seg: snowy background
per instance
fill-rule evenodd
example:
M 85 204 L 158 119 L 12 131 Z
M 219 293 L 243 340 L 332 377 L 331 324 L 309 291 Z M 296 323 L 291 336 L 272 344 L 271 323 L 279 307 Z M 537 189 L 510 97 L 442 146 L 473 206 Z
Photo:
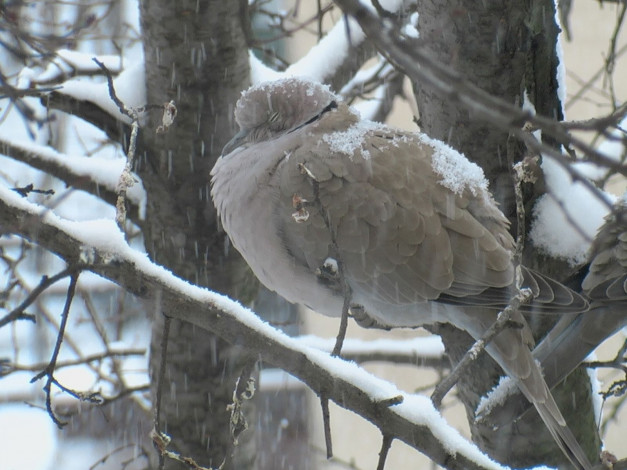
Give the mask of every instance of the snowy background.
M 141 468 L 146 464 L 135 445 L 125 445 L 125 436 L 85 435 L 71 427 L 59 431 L 43 407 L 42 380 L 31 383 L 33 376 L 45 367 L 54 343 L 69 281 L 56 283 L 37 303 L 38 322 L 18 321 L 0 329 L 0 457 L 1 470 Z M 114 81 L 117 94 L 130 107 L 145 104 L 142 48 L 137 3 L 131 0 L 119 0 L 112 9 L 108 4 L 81 2 L 56 4 L 53 23 L 49 12 L 36 2 L 26 6 L 31 35 L 68 34 L 68 25 L 88 24 L 69 48 L 59 48 L 53 60 L 32 60 L 26 66 L 0 45 L 0 63 L 3 76 L 14 88 L 25 89 L 63 81 L 63 92 L 78 99 L 92 101 L 115 116 L 120 113 L 109 97 L 104 79 L 90 76 L 98 70 L 91 58 L 96 55 L 112 72 L 119 72 Z M 147 352 L 150 336 L 150 320 L 142 311 L 142 304 L 99 276 L 83 273 L 77 286 L 82 298 L 72 305 L 67 337 L 60 355 L 56 379 L 73 390 L 98 391 L 106 397 L 120 381 L 127 388 L 147 387 Z M 30 153 L 93 178 L 103 187 L 114 191 L 126 160 L 122 149 L 110 142 L 102 131 L 66 114 L 56 112 L 53 121 L 46 121 L 46 110 L 35 97 L 26 100 L 35 115 L 31 122 L 3 96 L 0 102 L 0 139 L 25 153 Z M 0 197 L 31 211 L 37 202 L 51 209 L 48 217 L 89 245 L 136 261 L 157 276 L 169 276 L 148 262 L 139 236 L 130 239 L 131 250 L 114 222 L 115 208 L 82 191 L 68 190 L 50 176 L 16 160 L 0 155 Z M 532 240 L 539 246 L 576 264 L 585 261 L 588 243 L 603 220 L 607 207 L 548 158 L 543 165 L 554 193 L 538 206 Z M 602 56 L 612 31 L 602 25 L 613 23 L 617 11 L 608 4 L 603 9 L 593 2 L 576 2 L 571 18 L 572 42 L 563 42 L 565 104 L 568 119 L 584 119 L 607 112 L 601 77 L 581 96 L 583 85 L 602 65 Z M 398 412 L 426 422 L 445 436 L 449 444 L 493 467 L 432 410 L 427 398 L 410 394 L 417 388 L 437 382 L 437 374 L 410 366 L 368 365 L 365 369 L 387 381 L 378 381 L 359 368 L 345 365 L 315 351 L 331 349 L 329 341 L 310 336 L 292 344 L 350 380 L 363 385 L 374 396 L 386 397 L 404 393 L 405 399 Z M 281 75 L 265 66 L 254 55 L 250 56 L 253 83 L 288 75 L 303 75 L 323 82 L 343 59 L 348 47 L 345 26 L 341 21 L 314 47 L 310 36 L 296 35 L 293 55 L 299 59 Z M 334 421 L 358 428 L 361 440 L 356 450 L 351 432 L 335 433 L 336 463 L 321 463 L 321 468 L 345 468 L 349 464 L 369 469 L 378 451 L 378 430 L 346 411 L 333 407 Z M 431 336 L 416 340 L 414 334 L 361 332 L 351 327 L 350 340 L 344 350 L 349 355 L 364 349 L 440 357 L 443 345 Z M 17 280 L 0 271 L 0 285 L 20 284 L 0 306 L 13 305 L 41 281 L 41 266 L 63 268 L 63 262 L 42 250 L 29 250 L 29 260 L 20 264 Z M 395 442 L 386 468 L 419 468 L 416 453 Z M 0 238 L 4 261 L 19 259 L 25 248 L 16 237 Z M 390 120 L 392 124 L 414 130 L 410 107 L 400 100 Z M 20 188 L 32 183 L 35 188 L 55 188 L 55 195 L 30 196 L 30 205 L 8 188 Z M 623 145 L 601 139 L 594 144 L 607 156 L 618 159 L 626 156 Z M 608 426 L 608 448 L 616 448 L 625 431 L 625 417 Z M 373 99 L 355 105 L 364 118 L 373 117 L 378 110 L 376 98 L 384 92 L 383 86 L 373 91 Z M 57 389 L 53 394 L 55 407 L 80 410 L 80 402 Z M 378 62 L 365 68 L 342 92 L 384 70 Z M 334 337 L 336 322 L 316 317 L 316 335 Z M 613 201 L 625 191 L 625 181 L 615 178 L 606 187 L 608 201 Z M 581 164 L 576 171 L 596 181 L 606 176 L 596 167 Z M 141 208 L 145 198 L 140 181 L 130 189 L 129 198 Z M 110 359 L 91 362 L 89 366 L 71 366 L 73 360 L 107 353 Z M 456 416 L 462 414 L 458 405 L 447 404 L 443 417 L 462 426 Z M 289 386 L 286 374 L 274 378 L 269 371 L 265 379 L 270 387 Z M 207 292 L 181 283 L 176 286 L 189 295 L 210 296 Z M 312 423 L 314 446 L 323 447 L 319 421 Z M 246 311 L 233 311 L 261 329 L 268 327 Z M 351 23 L 352 45 L 364 39 L 358 26 Z M 148 408 L 147 392 L 136 392 L 137 407 Z M 625 61 L 618 61 L 616 76 L 627 76 Z M 582 231 L 559 229 L 568 226 L 567 218 L 575 221 Z M 624 102 L 627 83 L 623 80 L 616 88 Z M 416 36 L 414 17 L 405 33 Z M 132 322 L 119 320 L 132 311 Z M 293 341 L 281 335 L 276 341 Z

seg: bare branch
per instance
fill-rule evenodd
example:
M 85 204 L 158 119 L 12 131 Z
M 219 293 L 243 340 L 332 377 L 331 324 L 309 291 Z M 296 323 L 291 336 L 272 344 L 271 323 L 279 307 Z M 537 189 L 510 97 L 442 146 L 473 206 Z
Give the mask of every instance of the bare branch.
M 377 470 L 384 470 L 385 464 L 389 450 L 390 450 L 393 440 L 393 438 L 389 436 L 384 435 L 382 441 L 381 449 L 379 453 L 379 458 L 377 466 Z
M 329 400 L 326 394 L 320 394 L 320 402 L 322 411 L 323 425 L 325 441 L 326 454 L 326 458 L 329 459 L 333 457 L 333 452 L 331 432 L 330 417 L 329 404 Z
M 54 378 L 54 373 L 58 357 L 65 333 L 67 322 L 69 315 L 69 311 L 75 292 L 76 285 L 78 278 L 78 274 L 72 273 L 65 303 L 61 318 L 61 323 L 52 355 L 49 363 L 44 370 L 31 379 L 31 383 L 36 381 L 46 376 L 47 378 L 44 388 L 46 396 L 46 406 L 48 413 L 55 424 L 60 428 L 64 427 L 68 423 L 59 421 L 52 408 L 51 391 L 51 387 L 53 383 L 61 388 L 65 391 L 71 392 L 70 390 L 62 386 Z
M 24 312 L 32 303 L 36 301 L 40 294 L 49 287 L 58 281 L 66 277 L 74 275 L 75 273 L 84 268 L 84 266 L 76 265 L 71 265 L 71 266 L 51 277 L 43 276 L 38 286 L 33 289 L 27 297 L 16 308 L 0 319 L 0 328 L 15 320 L 24 319 L 35 321 L 34 316 L 25 314 Z

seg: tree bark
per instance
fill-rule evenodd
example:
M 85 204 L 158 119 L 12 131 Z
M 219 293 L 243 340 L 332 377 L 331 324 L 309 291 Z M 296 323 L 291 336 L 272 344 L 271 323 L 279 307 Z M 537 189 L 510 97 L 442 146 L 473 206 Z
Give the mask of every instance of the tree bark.
M 145 153 L 140 156 L 137 170 L 142 178 L 148 197 L 146 218 L 142 225 L 146 247 L 152 259 L 193 283 L 206 286 L 247 303 L 255 297 L 258 284 L 241 258 L 233 249 L 229 249 L 225 235 L 219 229 L 210 194 L 210 169 L 234 130 L 233 105 L 242 90 L 249 85 L 248 51 L 244 33 L 247 21 L 247 2 L 235 0 L 187 0 L 179 1 L 150 0 L 140 2 L 144 40 L 148 103 L 161 104 L 174 100 L 178 111 L 175 124 L 164 134 L 155 134 L 161 116 L 154 114 L 144 132 Z M 226 460 L 226 468 L 251 468 L 255 452 L 250 447 L 254 441 L 249 433 L 240 437 L 240 451 L 232 458 L 234 448 L 229 429 L 229 414 L 226 408 L 231 401 L 237 378 L 251 358 L 234 346 L 187 323 L 174 320 L 171 326 L 161 404 L 161 429 L 171 436 L 173 449 L 205 466 L 218 467 Z M 159 366 L 163 317 L 169 314 L 156 304 L 151 353 L 152 388 L 155 401 Z M 184 468 L 182 464 L 168 461 L 165 468 Z
M 419 32 L 425 45 L 439 62 L 450 65 L 469 81 L 510 103 L 522 106 L 525 89 L 529 91 L 538 112 L 561 120 L 561 107 L 557 94 L 556 68 L 558 61 L 556 53 L 557 28 L 553 0 L 540 0 L 528 2 L 499 2 L 491 0 L 480 2 L 430 0 L 419 3 Z M 500 131 L 417 82 L 415 88 L 422 130 L 433 137 L 447 142 L 483 168 L 500 208 L 512 222 L 512 230 L 516 231 L 516 212 L 509 158 L 516 162 L 524 157 L 524 147 L 508 138 L 507 133 Z M 497 429 L 475 423 L 474 412 L 481 397 L 495 385 L 502 372 L 487 354 L 482 354 L 471 366 L 457 388 L 469 417 L 473 439 L 492 457 L 510 466 L 518 467 L 542 464 L 568 465 L 554 442 L 534 409 L 510 426 Z M 599 449 L 599 441 L 594 422 L 589 378 L 582 376 L 572 376 L 564 387 L 556 387 L 553 392 L 563 413 L 592 460 L 596 462 Z M 472 342 L 467 334 L 448 325 L 436 329 L 442 337 L 452 361 L 457 362 Z M 543 257 L 540 263 L 538 253 L 527 249 L 524 263 L 545 272 L 551 261 Z M 527 223 L 531 217 L 531 207 L 542 189 L 540 184 L 535 188 L 525 188 Z M 534 322 L 539 324 L 536 333 L 543 334 L 547 328 L 546 321 Z M 564 278 L 566 272 L 548 268 L 552 276 Z

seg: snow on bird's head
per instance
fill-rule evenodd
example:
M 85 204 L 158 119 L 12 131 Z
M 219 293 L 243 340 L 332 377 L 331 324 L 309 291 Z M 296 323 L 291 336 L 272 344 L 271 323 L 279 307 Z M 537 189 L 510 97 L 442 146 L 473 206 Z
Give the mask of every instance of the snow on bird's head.
M 291 77 L 274 81 L 261 83 L 253 86 L 243 92 L 236 105 L 235 118 L 242 129 L 264 129 L 275 133 L 292 128 L 306 121 L 320 112 L 333 101 L 339 101 L 338 97 L 330 91 L 328 86 L 300 77 Z

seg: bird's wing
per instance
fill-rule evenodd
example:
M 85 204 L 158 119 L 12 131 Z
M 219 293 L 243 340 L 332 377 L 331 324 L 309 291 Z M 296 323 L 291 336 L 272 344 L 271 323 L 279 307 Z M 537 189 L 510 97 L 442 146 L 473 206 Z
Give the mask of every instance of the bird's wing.
M 593 302 L 601 302 L 605 303 L 616 302 L 627 302 L 627 203 L 618 205 L 608 216 L 605 223 L 601 228 L 593 244 L 592 249 L 593 254 L 588 272 L 582 284 L 583 290 Z
M 328 257 L 343 262 L 349 282 L 369 292 L 385 304 L 407 304 L 437 299 L 444 293 L 450 292 L 459 297 L 479 294 L 490 287 L 502 287 L 513 283 L 513 273 L 510 251 L 511 243 L 505 219 L 495 207 L 492 215 L 485 209 L 484 218 L 498 227 L 498 236 L 493 235 L 470 211 L 478 198 L 488 198 L 484 193 L 473 195 L 470 190 L 457 194 L 439 183 L 441 177 L 434 172 L 431 159 L 434 150 L 415 136 L 384 128 L 363 130 L 357 145 L 342 147 L 336 142 L 348 135 L 328 138 L 311 131 L 308 145 L 299 146 L 278 167 L 281 197 L 277 217 L 286 247 L 294 257 L 307 264 L 312 271 L 319 271 Z
M 618 205 L 609 216 L 596 237 L 592 247 L 589 271 L 582 284 L 591 306 L 590 310 L 576 315 L 563 316 L 533 351 L 534 358 L 540 362 L 547 384 L 551 388 L 563 380 L 593 351 L 606 339 L 627 324 L 627 212 L 623 206 Z M 525 412 L 529 407 L 527 402 L 521 396 L 511 395 L 502 405 L 492 411 L 488 419 L 494 423 L 504 423 Z
M 589 271 L 582 283 L 582 288 L 590 300 L 591 310 L 576 316 L 566 317 L 559 321 L 533 353 L 541 362 L 547 373 L 547 382 L 552 386 L 563 379 L 593 351 L 603 341 L 627 324 L 627 205 L 619 203 L 607 217 L 605 223 L 600 229 L 592 245 Z

